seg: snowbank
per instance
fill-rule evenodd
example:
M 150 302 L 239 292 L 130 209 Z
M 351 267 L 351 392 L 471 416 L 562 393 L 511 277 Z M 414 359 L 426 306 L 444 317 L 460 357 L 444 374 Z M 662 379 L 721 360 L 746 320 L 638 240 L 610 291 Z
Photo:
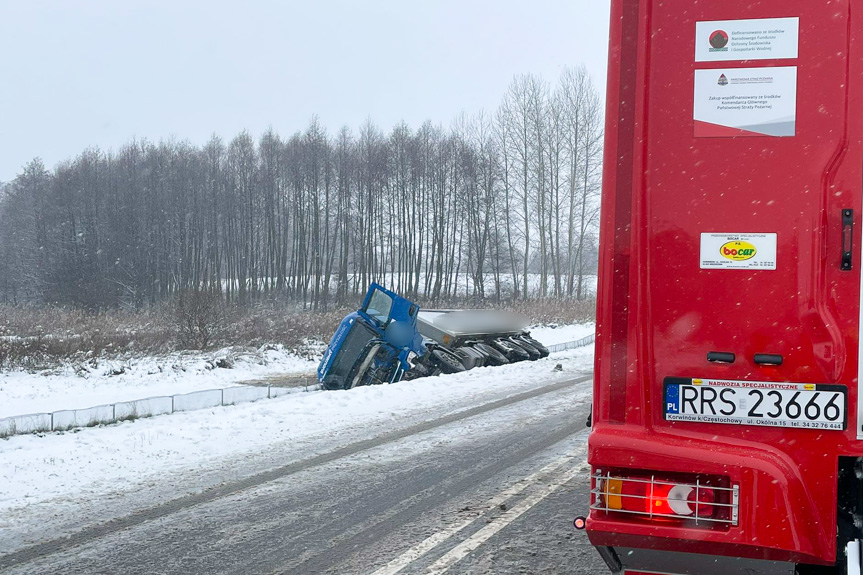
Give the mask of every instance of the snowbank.
M 231 348 L 212 353 L 178 354 L 124 361 L 108 361 L 86 365 L 86 371 L 72 366 L 39 374 L 18 371 L 0 374 L 0 418 L 11 416 L 71 409 L 81 409 L 105 404 L 226 387 L 245 381 L 302 373 L 313 374 L 318 362 L 300 358 L 277 345 L 259 350 Z M 216 367 L 227 359 L 234 365 L 230 368 Z

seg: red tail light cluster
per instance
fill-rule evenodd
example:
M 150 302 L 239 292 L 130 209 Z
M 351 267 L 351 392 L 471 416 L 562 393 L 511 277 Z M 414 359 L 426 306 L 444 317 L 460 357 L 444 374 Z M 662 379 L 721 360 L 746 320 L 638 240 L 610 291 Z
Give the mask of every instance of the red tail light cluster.
M 727 478 L 717 477 L 687 476 L 618 472 L 596 470 L 592 477 L 592 496 L 591 509 L 610 514 L 625 514 L 654 521 L 684 523 L 693 521 L 696 525 L 737 524 L 739 491 L 737 486 L 731 486 Z

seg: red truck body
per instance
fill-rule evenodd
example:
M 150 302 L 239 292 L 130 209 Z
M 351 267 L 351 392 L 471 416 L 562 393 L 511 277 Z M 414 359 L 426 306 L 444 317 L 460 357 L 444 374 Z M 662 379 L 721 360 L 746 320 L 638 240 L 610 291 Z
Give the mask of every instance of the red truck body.
M 863 164 L 863 0 L 727 0 L 720 2 L 681 0 L 612 0 L 599 276 L 593 427 L 589 441 L 589 459 L 594 475 L 588 535 L 610 565 L 627 573 L 803 573 L 803 565 L 844 565 L 842 514 L 854 515 L 860 500 L 859 458 L 863 453 L 863 430 L 858 419 L 861 286 L 860 231 Z M 685 485 L 683 500 L 701 502 L 703 514 L 651 513 L 652 496 L 674 484 Z

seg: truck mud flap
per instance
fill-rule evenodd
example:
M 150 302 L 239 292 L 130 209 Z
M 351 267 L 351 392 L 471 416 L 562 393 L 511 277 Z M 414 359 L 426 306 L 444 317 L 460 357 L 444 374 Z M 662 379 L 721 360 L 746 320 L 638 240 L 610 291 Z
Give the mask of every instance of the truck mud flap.
M 466 369 L 471 369 L 475 367 L 481 367 L 485 365 L 486 356 L 480 352 L 470 347 L 460 347 L 453 350 L 452 351 L 460 357 Z

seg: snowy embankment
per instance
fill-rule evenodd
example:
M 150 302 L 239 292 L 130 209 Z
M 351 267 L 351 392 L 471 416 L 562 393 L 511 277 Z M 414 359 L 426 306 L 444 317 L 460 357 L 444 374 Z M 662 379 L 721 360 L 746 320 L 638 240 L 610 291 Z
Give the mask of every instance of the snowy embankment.
M 100 405 L 228 387 L 250 381 L 302 374 L 313 376 L 318 362 L 301 358 L 278 346 L 266 346 L 259 350 L 238 350 L 230 348 L 212 353 L 191 353 L 136 359 L 125 361 L 104 361 L 97 365 L 69 366 L 36 374 L 20 371 L 0 374 L 0 418 L 37 413 L 88 408 Z M 529 327 L 532 336 L 546 345 L 576 341 L 594 332 L 594 324 L 559 325 Z M 228 357 L 232 366 L 228 369 L 218 367 Z
M 259 350 L 230 348 L 212 353 L 191 353 L 118 361 L 104 361 L 97 365 L 69 366 L 36 374 L 23 371 L 0 373 L 0 418 L 18 415 L 87 408 L 99 405 L 227 387 L 248 381 L 301 373 L 313 374 L 318 362 L 300 358 L 279 346 L 267 346 Z M 232 365 L 224 369 L 218 365 Z
M 297 460 L 311 444 L 320 447 L 321 441 L 335 448 L 397 428 L 458 411 L 591 371 L 593 346 L 555 354 L 542 360 L 501 367 L 478 368 L 464 373 L 339 392 L 312 391 L 259 402 L 187 412 L 65 432 L 15 436 L 0 441 L 0 534 L 0 552 L 35 541 L 34 537 L 47 537 L 71 530 L 83 513 L 91 521 L 106 518 L 138 506 L 152 505 L 153 499 L 174 497 L 220 483 L 227 476 L 243 475 L 245 467 Z M 124 505 L 94 510 L 121 499 Z M 128 501 L 140 495 L 140 502 Z

